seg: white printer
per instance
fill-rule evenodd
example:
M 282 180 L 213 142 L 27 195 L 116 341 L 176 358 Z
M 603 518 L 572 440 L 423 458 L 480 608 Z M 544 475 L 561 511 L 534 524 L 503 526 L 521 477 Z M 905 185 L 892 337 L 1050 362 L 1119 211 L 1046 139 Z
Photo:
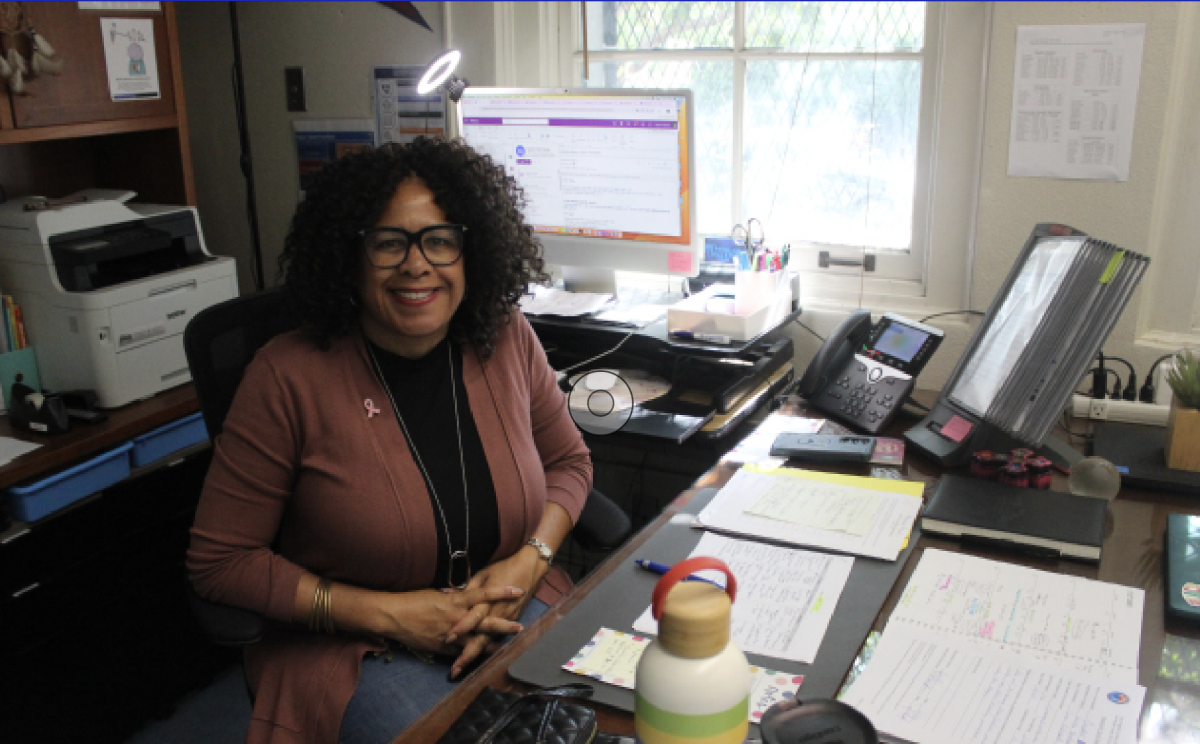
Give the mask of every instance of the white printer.
M 38 198 L 17 198 L 0 205 L 0 287 L 21 305 L 27 336 L 35 349 L 42 385 L 53 392 L 92 388 L 101 408 L 117 407 L 192 380 L 183 350 L 182 333 L 189 320 L 202 309 L 238 295 L 234 259 L 210 255 L 205 247 L 195 209 L 188 207 L 128 203 L 134 192 L 92 189 L 53 202 Z

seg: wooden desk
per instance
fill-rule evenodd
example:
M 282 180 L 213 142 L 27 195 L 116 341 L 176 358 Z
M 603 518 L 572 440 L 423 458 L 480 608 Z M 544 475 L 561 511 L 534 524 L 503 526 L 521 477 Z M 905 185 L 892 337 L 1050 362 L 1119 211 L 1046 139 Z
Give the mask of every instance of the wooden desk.
M 189 383 L 135 403 L 106 412 L 108 419 L 101 423 L 88 425 L 75 422 L 67 433 L 53 435 L 45 435 L 13 428 L 9 416 L 0 417 L 0 435 L 40 444 L 40 448 L 17 458 L 0 468 L 0 490 L 22 481 L 60 469 L 75 462 L 127 441 L 133 437 L 199 410 L 193 385 Z
M 1200 632 L 1170 623 L 1164 626 L 1162 566 L 1163 542 L 1167 513 L 1178 512 L 1200 515 L 1200 501 L 1180 495 L 1124 489 L 1110 507 L 1101 563 L 1097 566 L 1069 561 L 1039 562 L 1006 552 L 960 547 L 957 542 L 922 536 L 874 623 L 874 629 L 881 632 L 924 549 L 932 547 L 1145 589 L 1146 595 L 1140 653 L 1139 682 L 1148 688 L 1142 719 L 1140 742 L 1200 742 L 1200 652 Z M 671 503 L 665 511 L 582 582 L 566 598 L 462 683 L 459 688 L 397 739 L 395 744 L 436 742 L 484 686 L 521 690 L 527 689 L 507 676 L 507 668 L 612 572 L 636 555 L 642 545 L 702 488 L 722 486 L 736 471 L 736 466 L 721 463 Z M 927 483 L 926 495 L 944 470 L 910 450 L 898 472 L 905 478 Z M 596 705 L 600 729 L 611 733 L 633 735 L 632 714 Z M 897 468 L 870 466 L 870 475 L 894 476 Z M 887 435 L 898 436 L 913 420 L 901 418 Z M 1066 490 L 1065 478 L 1057 475 L 1054 490 Z M 868 474 L 865 466 L 847 473 Z M 803 406 L 788 410 L 804 416 Z

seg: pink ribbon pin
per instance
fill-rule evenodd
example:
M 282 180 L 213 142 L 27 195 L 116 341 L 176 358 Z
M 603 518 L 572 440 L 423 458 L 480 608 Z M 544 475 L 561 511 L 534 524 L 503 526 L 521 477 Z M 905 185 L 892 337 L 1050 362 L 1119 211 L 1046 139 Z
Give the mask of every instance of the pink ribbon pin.
M 364 406 L 367 412 L 368 419 L 377 414 L 381 414 L 381 410 L 377 408 L 371 398 L 364 399 Z

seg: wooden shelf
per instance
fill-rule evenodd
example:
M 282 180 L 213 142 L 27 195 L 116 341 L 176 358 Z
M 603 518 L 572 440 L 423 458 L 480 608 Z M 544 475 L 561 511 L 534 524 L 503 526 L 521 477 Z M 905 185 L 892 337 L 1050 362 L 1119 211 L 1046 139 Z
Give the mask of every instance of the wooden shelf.
M 127 133 L 134 132 L 178 128 L 180 122 L 175 114 L 168 115 L 92 122 L 88 123 L 6 130 L 0 130 L 0 145 L 26 143 Z

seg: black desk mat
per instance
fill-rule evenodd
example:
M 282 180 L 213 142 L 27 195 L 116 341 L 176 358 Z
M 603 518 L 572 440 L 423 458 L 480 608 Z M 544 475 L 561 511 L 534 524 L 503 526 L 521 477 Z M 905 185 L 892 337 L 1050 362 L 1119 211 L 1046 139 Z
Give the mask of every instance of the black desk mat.
M 508 668 L 510 676 L 528 684 L 545 686 L 588 681 L 583 677 L 560 669 L 603 627 L 632 633 L 632 624 L 650 604 L 653 589 L 659 577 L 636 567 L 631 558 L 627 564 L 619 567 Z M 908 545 L 894 563 L 856 556 L 854 565 L 813 665 L 747 653 L 750 663 L 781 672 L 805 675 L 798 694 L 802 699 L 833 698 L 918 539 L 920 534 L 915 524 Z M 667 523 L 647 541 L 637 557 L 672 565 L 686 558 L 699 541 L 703 533 L 683 523 Z M 634 694 L 630 690 L 592 680 L 594 701 L 629 711 L 634 709 Z M 695 516 L 716 494 L 717 489 L 702 489 L 682 513 Z M 752 736 L 757 736 L 757 725 L 752 725 Z
M 1131 487 L 1174 491 L 1200 495 L 1200 473 L 1169 468 L 1166 464 L 1164 450 L 1166 431 L 1164 427 L 1114 423 L 1098 423 L 1094 425 L 1093 454 L 1109 461 L 1116 466 L 1128 468 L 1128 473 L 1122 475 L 1122 485 Z

